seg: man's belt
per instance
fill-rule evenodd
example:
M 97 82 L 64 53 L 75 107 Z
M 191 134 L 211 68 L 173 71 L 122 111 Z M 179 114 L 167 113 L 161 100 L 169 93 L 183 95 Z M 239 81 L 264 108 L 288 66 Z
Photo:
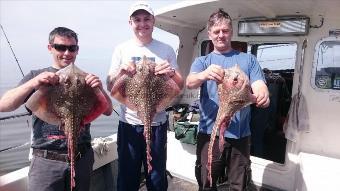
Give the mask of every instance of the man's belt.
M 65 162 L 69 162 L 68 154 L 63 151 L 55 151 L 39 149 L 33 149 L 33 153 L 31 153 L 35 156 L 45 158 L 51 160 L 53 160 Z M 75 155 L 76 155 L 75 160 L 77 160 L 79 159 L 86 153 L 90 146 L 85 145 L 81 145 L 80 147 L 79 145 L 78 152 L 77 151 Z

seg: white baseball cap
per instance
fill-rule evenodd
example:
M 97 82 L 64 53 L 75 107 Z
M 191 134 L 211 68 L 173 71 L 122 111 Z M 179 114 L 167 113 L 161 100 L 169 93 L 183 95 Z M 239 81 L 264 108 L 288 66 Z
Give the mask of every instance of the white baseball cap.
M 154 15 L 154 13 L 151 7 L 148 2 L 144 1 L 138 1 L 134 3 L 130 8 L 129 13 L 129 17 L 131 17 L 133 13 L 137 11 L 138 10 L 144 10 L 148 12 L 149 14 Z

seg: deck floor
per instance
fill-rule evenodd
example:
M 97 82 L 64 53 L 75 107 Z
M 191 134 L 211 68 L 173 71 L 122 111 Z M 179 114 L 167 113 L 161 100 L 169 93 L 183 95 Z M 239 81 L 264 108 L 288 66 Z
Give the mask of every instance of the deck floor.
M 91 186 L 90 191 L 115 191 L 117 187 L 117 180 L 118 160 L 114 160 L 114 161 L 110 163 L 105 165 L 100 168 L 93 171 L 91 182 Z M 198 186 L 196 181 L 191 181 L 168 171 L 168 191 L 198 191 Z M 246 191 L 284 191 L 279 189 L 267 187 L 259 187 L 251 183 L 251 188 Z M 145 183 L 144 173 L 142 173 L 141 182 L 139 191 L 147 191 Z M 217 191 L 227 191 L 228 189 L 226 183 L 222 183 L 224 184 L 219 185 Z
M 173 176 L 172 177 L 168 176 L 168 191 L 198 191 L 198 185 L 195 183 L 190 182 L 180 178 Z M 281 191 L 279 190 L 271 189 L 255 186 L 257 185 L 253 185 L 246 191 Z M 218 186 L 218 191 L 226 191 L 227 189 L 227 185 L 225 184 Z M 139 190 L 140 191 L 147 191 L 147 189 L 145 183 L 146 182 L 142 182 L 141 186 Z
M 168 175 L 168 191 L 197 191 L 198 189 L 198 185 L 195 183 L 190 182 L 174 176 L 171 179 Z M 141 185 L 141 189 L 140 187 L 139 191 L 147 191 L 147 189 L 144 181 Z

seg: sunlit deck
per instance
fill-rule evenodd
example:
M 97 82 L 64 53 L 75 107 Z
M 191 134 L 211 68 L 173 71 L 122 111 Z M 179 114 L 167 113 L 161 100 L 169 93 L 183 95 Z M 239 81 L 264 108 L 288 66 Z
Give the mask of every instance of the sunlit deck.
M 168 176 L 168 191 L 197 191 L 198 189 L 198 188 L 197 184 L 190 182 L 174 176 L 172 177 Z M 142 182 L 141 186 L 139 190 L 140 191 L 147 191 L 147 189 L 145 183 L 146 182 Z

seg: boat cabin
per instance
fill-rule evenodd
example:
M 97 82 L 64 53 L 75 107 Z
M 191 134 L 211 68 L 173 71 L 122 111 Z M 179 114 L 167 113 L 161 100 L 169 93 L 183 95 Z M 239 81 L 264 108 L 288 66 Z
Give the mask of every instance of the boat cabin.
M 213 47 L 207 35 L 206 23 L 211 14 L 221 8 L 231 16 L 233 28 L 232 44 L 233 48 L 256 56 L 263 70 L 270 93 L 271 105 L 265 109 L 260 109 L 252 106 L 252 118 L 251 122 L 252 136 L 251 155 L 253 180 L 255 184 L 263 185 L 280 190 L 337 190 L 340 185 L 336 179 L 340 174 L 340 143 L 336 135 L 340 133 L 339 125 L 340 121 L 340 17 L 340 1 L 332 0 L 318 1 L 302 0 L 298 1 L 248 0 L 207 0 L 205 1 L 186 1 L 158 10 L 156 18 L 156 26 L 178 36 L 179 40 L 178 55 L 178 64 L 184 76 L 188 75 L 191 64 L 196 57 L 205 55 L 212 51 Z M 199 98 L 199 89 L 195 90 L 185 89 L 177 101 L 182 104 L 189 104 Z

